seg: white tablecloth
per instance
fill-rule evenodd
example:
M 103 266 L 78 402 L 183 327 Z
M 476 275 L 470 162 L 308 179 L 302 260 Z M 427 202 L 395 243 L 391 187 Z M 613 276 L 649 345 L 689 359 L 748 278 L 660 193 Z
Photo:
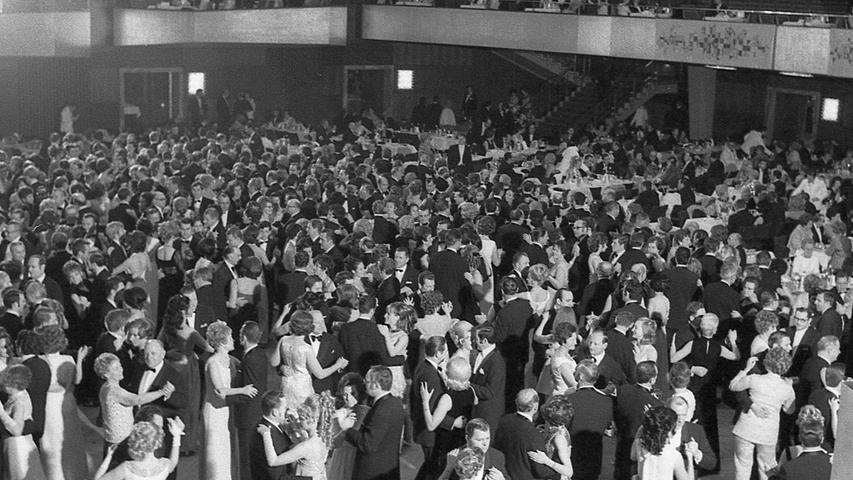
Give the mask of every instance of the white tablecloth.
M 428 140 L 428 145 L 433 148 L 437 150 L 443 151 L 447 150 L 451 147 L 459 144 L 459 139 L 454 137 L 440 136 L 431 136 Z
M 413 146 L 409 144 L 395 143 L 387 143 L 379 146 L 383 149 L 389 149 L 393 155 L 397 155 L 399 154 L 403 155 L 412 154 L 417 154 L 417 149 Z

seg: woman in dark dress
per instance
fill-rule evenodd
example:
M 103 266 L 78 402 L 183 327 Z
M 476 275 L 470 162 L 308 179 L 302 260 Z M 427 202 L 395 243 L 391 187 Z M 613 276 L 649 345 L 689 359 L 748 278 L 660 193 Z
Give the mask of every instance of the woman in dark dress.
M 712 449 L 719 458 L 719 438 L 716 401 L 717 394 L 716 389 L 722 364 L 720 358 L 736 362 L 741 357 L 736 343 L 737 335 L 735 330 L 730 330 L 724 343 L 714 338 L 719 324 L 719 317 L 712 313 L 707 313 L 700 319 L 700 332 L 701 336 L 687 343 L 671 357 L 671 364 L 683 360 L 691 365 L 692 377 L 688 387 L 693 393 L 696 399 L 696 415 L 706 434 Z
M 213 353 L 212 349 L 201 335 L 190 326 L 189 317 L 195 309 L 189 298 L 183 295 L 175 295 L 168 300 L 163 320 L 163 327 L 158 337 L 168 352 L 175 353 L 186 358 L 187 366 L 186 370 L 187 374 L 189 404 L 182 419 L 186 427 L 185 432 L 186 437 L 182 443 L 182 454 L 193 453 L 197 447 L 198 439 L 198 422 L 202 397 L 201 380 L 198 353 Z
M 425 383 L 420 386 L 425 421 L 428 429 L 436 432 L 434 457 L 442 464 L 436 466 L 436 471 L 443 471 L 447 453 L 460 445 L 465 444 L 465 434 L 464 427 L 470 415 L 475 399 L 473 391 L 470 386 L 471 366 L 469 362 L 462 358 L 454 358 L 449 361 L 445 369 L 445 383 L 447 390 L 440 398 L 434 412 L 429 409 L 429 400 L 434 392 L 428 388 Z M 437 428 L 446 417 L 455 418 L 451 430 Z
M 183 264 L 179 250 L 175 248 L 175 244 L 179 239 L 180 234 L 178 222 L 170 221 L 160 225 L 159 233 L 162 244 L 156 251 L 155 259 L 159 273 L 159 282 L 158 318 L 162 318 L 166 310 L 167 302 L 174 296 L 179 294 L 184 280 L 184 273 Z

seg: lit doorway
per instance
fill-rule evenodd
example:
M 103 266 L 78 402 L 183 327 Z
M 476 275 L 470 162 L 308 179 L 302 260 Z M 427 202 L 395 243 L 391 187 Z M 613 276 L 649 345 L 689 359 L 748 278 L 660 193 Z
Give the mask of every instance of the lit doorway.
M 768 91 L 767 130 L 772 139 L 778 139 L 788 142 L 794 139 L 804 140 L 816 138 L 818 122 L 820 113 L 820 93 L 812 91 L 806 91 L 769 87 Z
M 138 69 L 120 69 L 120 127 L 122 131 L 133 131 L 147 129 L 162 125 L 183 115 L 183 104 L 184 80 L 183 69 L 177 68 L 140 68 Z

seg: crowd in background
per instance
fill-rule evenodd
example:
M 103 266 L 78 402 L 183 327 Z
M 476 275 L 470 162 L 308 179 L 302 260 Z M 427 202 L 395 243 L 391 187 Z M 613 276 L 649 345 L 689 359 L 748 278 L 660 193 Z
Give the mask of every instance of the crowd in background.
M 757 477 L 828 478 L 838 425 L 840 385 L 850 364 L 850 176 L 853 154 L 830 143 L 765 141 L 760 128 L 735 141 L 690 143 L 679 114 L 668 116 L 666 128 L 639 116 L 631 123 L 608 121 L 543 136 L 532 126 L 531 99 L 522 89 L 494 107 L 466 89 L 459 113 L 467 129 L 447 151 L 397 155 L 377 142 L 385 122 L 369 109 L 336 125 L 302 126 L 282 110 L 261 128 L 248 94 L 217 112 L 218 124 L 191 114 L 188 125 L 117 135 L 54 134 L 38 155 L 3 154 L 0 163 L 3 240 L 0 244 L 2 430 L 5 479 L 174 478 L 183 458 L 197 454 L 202 479 L 399 479 L 401 445 L 420 444 L 425 455 L 417 479 L 595 479 L 612 459 L 616 480 L 679 478 L 720 471 L 720 462 L 733 462 L 737 480 Z M 718 409 L 720 398 L 734 410 L 734 459 L 720 457 Z M 438 127 L 446 109 L 421 104 L 413 113 L 413 125 Z M 103 437 L 103 459 L 86 457 L 84 427 Z M 604 442 L 615 442 L 614 459 L 603 458 Z M 600 175 L 617 180 L 591 188 Z

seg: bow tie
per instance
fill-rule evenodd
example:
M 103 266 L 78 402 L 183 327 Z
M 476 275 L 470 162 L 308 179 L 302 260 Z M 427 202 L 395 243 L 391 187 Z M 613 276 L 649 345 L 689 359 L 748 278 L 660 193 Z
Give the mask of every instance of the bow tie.
M 399 268 L 395 270 L 397 271 L 395 272 L 404 273 L 406 269 L 404 268 Z
M 156 368 L 151 367 L 147 367 L 146 370 L 146 371 L 155 372 L 156 374 Z
M 316 342 L 320 341 L 321 337 L 321 336 L 311 334 L 313 335 L 309 335 L 309 338 L 311 342 Z

